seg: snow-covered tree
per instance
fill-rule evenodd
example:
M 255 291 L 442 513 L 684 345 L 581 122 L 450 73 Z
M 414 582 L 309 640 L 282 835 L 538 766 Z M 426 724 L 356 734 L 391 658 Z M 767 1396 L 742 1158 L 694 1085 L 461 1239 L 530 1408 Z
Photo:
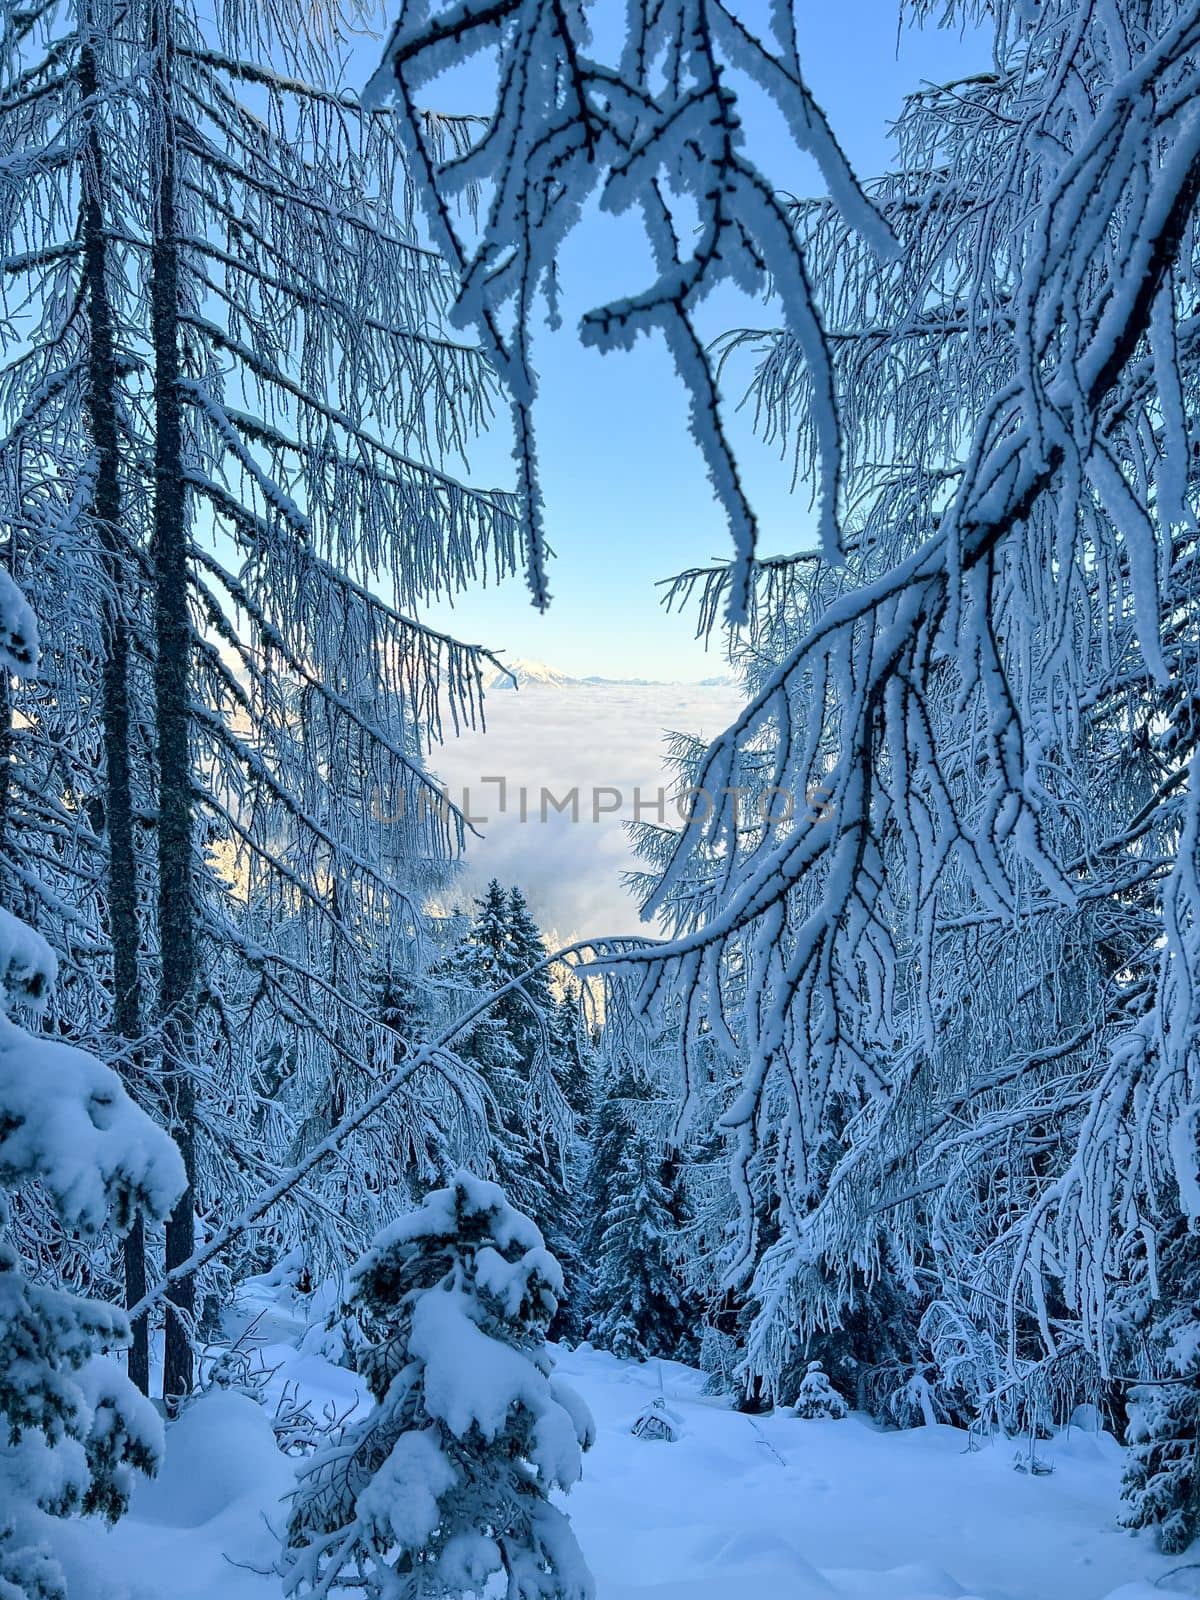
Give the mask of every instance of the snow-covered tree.
M 461 1055 L 478 1072 L 491 1101 L 488 1169 L 506 1194 L 527 1213 L 544 1210 L 545 1190 L 530 1131 L 528 1066 L 511 1026 L 515 1007 L 519 1010 L 522 1035 L 524 1030 L 524 1004 L 520 996 L 507 996 L 466 1029 L 457 1044 Z M 484 994 L 502 989 L 516 974 L 508 958 L 507 896 L 500 883 L 494 879 L 475 903 L 474 917 L 456 916 L 457 940 L 435 972 L 448 1006 L 465 1011 Z
M 10 1192 L 36 1182 L 63 1226 L 93 1237 L 113 1210 L 118 1227 L 127 1227 L 137 1211 L 164 1218 L 182 1188 L 182 1165 L 171 1143 L 128 1098 L 113 1071 L 73 1046 L 29 1034 L 7 1015 L 0 1025 L 0 1167 L 6 1193 L 0 1196 L 0 1409 L 6 1427 L 0 1467 L 8 1517 L 17 1519 L 28 1536 L 32 1507 L 59 1516 L 96 1513 L 115 1521 L 126 1505 L 136 1471 L 153 1472 L 161 1455 L 161 1428 L 156 1414 L 108 1354 L 129 1344 L 129 1323 L 115 1307 L 28 1278 L 7 1233 Z M 2 945 L 6 1011 L 21 995 L 21 986 L 37 973 L 48 981 L 54 965 L 37 936 L 3 912 Z
M 1132 57 L 1103 30 L 1056 33 L 1078 10 L 1066 3 L 1032 19 L 997 14 L 995 77 L 949 86 L 912 96 L 899 123 L 899 169 L 870 191 L 902 245 L 891 267 L 859 251 L 833 205 L 798 204 L 793 221 L 821 275 L 843 409 L 849 539 L 845 571 L 803 557 L 760 568 L 760 633 L 789 607 L 797 621 L 731 736 L 705 755 L 695 782 L 718 783 L 767 743 L 770 778 L 796 797 L 797 823 L 776 835 L 750 834 L 745 872 L 734 865 L 732 818 L 685 842 L 661 882 L 673 894 L 707 861 L 713 913 L 691 939 L 749 967 L 743 1096 L 733 1111 L 744 1234 L 764 1305 L 794 1324 L 798 1302 L 850 1301 L 853 1265 L 896 1262 L 925 1306 L 921 1332 L 945 1397 L 1003 1422 L 1067 1414 L 1120 1358 L 1126 1284 L 1167 1283 L 1152 1259 L 1174 1235 L 1179 1208 L 1191 1213 L 1190 1034 L 1175 976 L 1187 968 L 1190 880 L 1190 721 L 1164 735 L 1158 718 L 1195 672 L 1189 607 L 1167 576 L 1192 562 L 1194 488 L 1177 398 L 1195 388 L 1190 346 L 1172 343 L 1194 276 L 1195 163 L 1125 118 L 1144 92 L 1170 106 L 1193 70 L 1187 8 L 1160 7 L 1149 32 L 1128 12 Z M 730 342 L 759 349 L 756 388 L 771 426 L 811 465 L 813 391 L 797 344 L 784 332 Z M 789 1225 L 768 1254 L 750 1242 L 764 1144 L 776 1126 L 800 1132 L 767 1180 Z M 1111 299 L 1109 242 L 1072 223 L 1091 203 L 1082 174 L 1098 161 L 1113 187 L 1102 211 L 1134 263 Z M 699 578 L 703 619 L 718 615 L 728 573 Z M 1068 59 L 1091 86 L 1078 103 L 1058 89 Z M 830 1130 L 839 1135 L 828 1177 L 815 1172 Z M 1140 191 L 1143 158 L 1155 175 L 1156 212 Z M 1051 124 L 1069 161 L 1039 143 Z
M 3 141 L 9 290 L 22 307 L 19 343 L 0 397 L 8 426 L 3 491 L 33 593 L 53 592 L 67 554 L 82 596 L 62 652 L 73 743 L 32 720 L 48 751 L 74 753 L 87 827 L 73 823 L 63 881 L 38 873 L 28 888 L 85 924 L 112 962 L 109 993 L 103 960 L 64 964 L 92 986 L 95 1040 L 173 1124 L 193 1181 L 167 1231 L 168 1266 L 191 1255 L 197 1218 L 211 1231 L 323 1109 L 297 1104 L 368 1093 L 395 1040 L 358 1005 L 364 967 L 391 940 L 419 967 L 422 905 L 463 835 L 424 767 L 423 746 L 478 714 L 480 653 L 420 623 L 421 602 L 516 563 L 519 524 L 510 495 L 473 488 L 457 471 L 468 436 L 487 416 L 492 384 L 484 356 L 446 330 L 447 268 L 415 234 L 393 117 L 367 114 L 342 89 L 338 7 L 201 7 L 155 0 L 115 9 L 101 0 L 64 0 L 31 14 L 5 7 Z M 473 1092 L 446 1057 L 386 1113 L 399 1147 L 427 1114 L 451 1119 Z M 290 1127 L 264 1113 L 258 1072 L 285 1024 L 293 1035 Z M 185 1277 L 173 1287 L 166 1381 L 171 1393 L 188 1386 L 195 1286 Z M 341 1215 L 331 1196 L 314 1196 L 304 1232 Z M 37 801 L 54 851 L 66 835 L 53 802 Z
M 620 1357 L 644 1359 L 653 1355 L 680 1355 L 687 1341 L 694 1308 L 680 1282 L 679 1248 L 669 1192 L 661 1180 L 662 1157 L 645 1134 L 632 1131 L 625 1141 L 608 1189 L 598 1257 L 595 1263 L 589 1338 Z
M 531 1151 L 526 1181 L 535 1178 L 541 1193 L 523 1206 L 535 1220 L 563 1273 L 564 1291 L 551 1331 L 551 1337 L 575 1339 L 581 1336 L 589 1275 L 581 1251 L 584 1152 L 580 1139 L 580 1121 L 588 1091 L 578 1041 L 578 993 L 573 1004 L 553 992 L 546 941 L 519 886 L 509 890 L 506 911 L 507 940 L 504 963 L 510 976 L 522 977 L 520 993 L 504 999 L 498 1008 L 520 1057 L 520 1072 L 525 1085 L 523 1120 Z
M 1130 1457 L 1123 1481 L 1123 1524 L 1132 1528 L 1153 1527 L 1159 1548 L 1168 1553 L 1184 1552 L 1200 1533 L 1200 1452 L 1196 1443 L 1200 1433 L 1200 1379 L 1192 1372 L 1173 1382 L 1139 1386 L 1133 1390 L 1128 1438 Z
M 421 1206 L 385 1229 L 353 1272 L 351 1302 L 366 1335 L 357 1360 L 376 1403 L 370 1413 L 305 1465 L 289 1527 L 288 1594 L 326 1595 L 348 1584 L 372 1597 L 437 1597 L 481 1593 L 491 1575 L 502 1573 L 510 1594 L 552 1600 L 589 1600 L 594 1588 L 566 1517 L 548 1498 L 552 1488 L 569 1489 L 580 1477 L 582 1452 L 593 1439 L 592 1421 L 581 1401 L 554 1376 L 544 1340 L 562 1288 L 561 1274 L 531 1220 L 509 1206 L 498 1187 L 460 1171 L 446 1188 L 429 1193 Z
M 183 1165 L 170 1140 L 131 1102 L 114 1071 L 72 1045 L 26 1031 L 11 1014 L 23 1008 L 38 1016 L 56 977 L 56 960 L 43 938 L 4 909 L 0 909 L 0 1419 L 0 1496 L 5 1508 L 0 1543 L 0 1575 L 14 1600 L 55 1600 L 64 1593 L 61 1572 L 42 1545 L 40 1515 L 97 1514 L 114 1521 L 125 1508 L 137 1472 L 154 1472 L 163 1447 L 160 1420 L 108 1353 L 129 1344 L 130 1330 L 122 1311 L 48 1283 L 31 1281 L 7 1234 L 12 1194 L 35 1185 L 63 1228 L 94 1237 L 112 1211 L 121 1229 L 142 1211 L 157 1219 L 167 1215 L 184 1187 Z M 6 573 L 0 581 L 0 672 L 30 675 L 37 671 L 37 634 L 30 609 Z
M 808 1364 L 805 1375 L 799 1387 L 794 1407 L 796 1416 L 806 1420 L 823 1419 L 841 1419 L 847 1417 L 849 1409 L 845 1400 L 832 1385 L 820 1362 L 814 1360 Z
M 578 1210 L 585 1158 L 579 1141 L 580 1099 L 586 1093 L 575 1011 L 554 993 L 548 972 L 546 943 L 519 888 L 505 889 L 494 879 L 475 903 L 475 915 L 437 973 L 451 1002 L 466 1007 L 490 990 L 507 989 L 458 1042 L 457 1050 L 479 1073 L 493 1103 L 489 1170 L 506 1194 L 537 1223 L 564 1274 L 565 1288 L 553 1336 L 578 1337 L 587 1278 L 579 1248 L 581 1225 Z
M 633 1040 L 601 1038 L 600 1069 L 591 1126 L 582 1238 L 584 1259 L 589 1263 L 588 1338 L 618 1354 L 642 1359 L 654 1355 L 688 1360 L 697 1352 L 700 1303 L 685 1259 L 692 1243 L 684 1234 L 685 1206 L 663 1136 L 662 1113 L 670 1104 L 656 1094 L 642 1056 L 640 1069 L 630 1048 Z
M 730 1240 L 740 1240 L 737 1191 L 731 1192 L 726 1170 L 734 1149 L 724 1120 L 735 1099 L 736 1075 L 746 1068 L 745 1043 L 732 1032 L 705 1024 L 683 1053 L 683 1083 L 666 1063 L 680 1053 L 682 1020 L 671 1000 L 655 1012 L 661 1031 L 658 1077 L 666 1092 L 676 1091 L 672 1137 L 679 1145 L 677 1180 L 689 1220 L 687 1273 L 711 1317 L 708 1351 L 727 1381 L 734 1367 L 747 1402 L 793 1403 L 810 1361 L 818 1357 L 840 1386 L 883 1417 L 889 1398 L 913 1376 L 918 1349 L 917 1325 L 924 1300 L 912 1292 L 912 1274 L 904 1251 L 893 1249 L 886 1224 L 877 1227 L 868 1252 L 831 1264 L 799 1255 L 787 1210 L 779 1205 L 779 1178 L 790 1172 L 797 1193 L 795 1126 L 789 1121 L 791 1080 L 781 1076 L 763 1110 L 760 1139 L 747 1175 L 756 1271 L 730 1273 Z M 755 694 L 824 600 L 820 565 L 810 561 L 781 584 L 777 565 L 757 566 L 750 625 L 729 637 L 729 660 L 748 696 Z M 730 777 L 739 791 L 740 833 L 744 843 L 781 830 L 770 818 L 786 810 L 771 787 L 776 745 L 787 729 L 769 727 L 748 743 Z M 714 890 L 721 869 L 720 852 L 698 849 L 660 909 L 670 932 L 691 934 L 719 909 Z M 865 1102 L 865 1095 L 846 1093 L 831 1103 L 819 1141 L 803 1152 L 806 1193 L 819 1197 L 837 1161 L 844 1129 Z M 680 842 L 679 830 L 642 823 L 631 831 L 644 868 L 629 875 L 630 886 L 643 903 L 653 898 Z M 703 974 L 706 1012 L 736 1016 L 746 996 L 747 960 L 741 948 Z M 707 747 L 693 737 L 676 733 L 669 741 L 669 764 L 680 796 L 698 785 Z M 713 621 L 711 584 L 717 573 L 698 570 L 682 574 L 667 590 L 670 605 L 698 595 L 702 616 Z M 614 1022 L 637 1000 L 626 985 L 614 985 L 610 1001 Z M 805 898 L 798 890 L 792 916 L 778 935 L 785 950 Z
M 555 1009 L 551 1026 L 552 1049 L 563 1094 L 575 1117 L 580 1131 L 587 1133 L 595 1106 L 595 1077 L 597 1066 L 594 1036 L 586 1015 L 586 1004 L 581 985 L 575 979 L 568 979 Z
M 1152 1381 L 1136 1386 L 1129 1397 L 1129 1420 L 1126 1438 L 1130 1448 L 1123 1483 L 1123 1523 L 1132 1528 L 1154 1528 L 1159 1547 L 1172 1554 L 1187 1549 L 1200 1534 L 1200 1236 L 1182 1226 L 1164 1246 L 1159 1263 L 1160 1288 L 1158 1297 L 1141 1294 L 1143 1327 L 1132 1326 L 1129 1357 L 1148 1331 L 1152 1348 Z

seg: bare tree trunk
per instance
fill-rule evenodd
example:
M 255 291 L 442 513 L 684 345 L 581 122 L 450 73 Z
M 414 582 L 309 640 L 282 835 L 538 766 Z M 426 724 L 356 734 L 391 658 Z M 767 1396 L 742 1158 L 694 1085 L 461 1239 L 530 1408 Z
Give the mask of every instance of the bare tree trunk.
M 89 315 L 88 419 L 98 462 L 93 511 L 105 554 L 109 587 L 105 619 L 105 657 L 102 670 L 102 709 L 105 764 L 104 821 L 108 848 L 107 917 L 113 964 L 113 1031 L 128 1047 L 142 1031 L 138 965 L 138 916 L 131 777 L 129 678 L 130 633 L 125 608 L 128 569 L 122 559 L 120 526 L 122 507 L 116 401 L 117 379 L 104 212 L 105 164 L 95 113 L 89 116 L 83 214 L 84 273 Z M 147 1286 L 144 1225 L 141 1214 L 123 1241 L 126 1307 L 141 1301 Z M 90 7 L 79 59 L 79 87 L 83 103 L 95 106 L 99 88 Z M 148 1321 L 142 1316 L 134 1326 L 128 1373 L 142 1393 L 149 1393 Z
M 155 363 L 155 494 L 152 562 L 155 601 L 158 798 L 158 900 L 164 1059 L 172 1135 L 183 1157 L 188 1186 L 166 1224 L 166 1269 L 185 1262 L 193 1252 L 195 1153 L 193 1061 L 196 977 L 193 862 L 193 792 L 189 742 L 191 633 L 188 604 L 188 515 L 183 475 L 179 332 L 179 252 L 177 236 L 176 152 L 172 92 L 172 0 L 163 0 L 155 7 L 150 44 L 157 103 L 151 112 L 160 118 L 155 229 L 151 259 L 152 334 Z M 174 1284 L 169 1297 L 163 1387 L 164 1399 L 175 1402 L 193 1387 L 193 1361 L 189 1329 L 195 1301 L 194 1277 L 186 1276 Z M 184 1316 L 171 1315 L 170 1304 Z

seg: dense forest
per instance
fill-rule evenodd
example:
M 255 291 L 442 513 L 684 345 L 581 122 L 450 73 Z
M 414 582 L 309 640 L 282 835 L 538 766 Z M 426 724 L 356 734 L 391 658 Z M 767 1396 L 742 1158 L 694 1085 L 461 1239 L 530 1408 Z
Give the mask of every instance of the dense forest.
M 1024 1441 L 1023 1465 L 1084 1410 L 1124 1447 L 1110 1518 L 1176 1558 L 1200 1535 L 1200 616 L 1200 51 L 1200 11 L 1188 0 L 911 0 L 899 26 L 978 30 L 991 65 L 958 81 L 917 84 L 895 113 L 891 170 L 857 175 L 804 78 L 803 29 L 789 1 L 665 0 L 592 25 L 582 0 L 394 0 L 361 74 L 364 16 L 331 0 L 0 0 L 0 436 L 0 1223 L 0 1598 L 54 1600 L 79 1591 L 58 1542 L 83 1518 L 115 1524 L 217 1391 L 263 1399 L 237 1310 L 265 1284 L 303 1312 L 322 1359 L 362 1380 L 354 1414 L 276 1407 L 274 1437 L 296 1472 L 263 1593 L 584 1600 L 593 1584 L 561 1501 L 597 1431 L 547 1346 L 698 1369 L 712 1404 L 756 1416 Z M 556 312 L 563 245 L 595 210 L 634 219 L 650 265 L 637 292 L 587 313 L 578 337 L 601 352 L 661 340 L 688 397 L 697 463 L 729 528 L 729 558 L 674 575 L 664 593 L 733 673 L 743 709 L 719 737 L 671 736 L 678 811 L 629 825 L 646 936 L 550 945 L 519 883 L 463 890 L 474 825 L 438 783 L 438 746 L 480 723 L 502 658 L 431 625 L 431 607 L 513 577 L 544 610 L 571 532 L 551 526 L 539 484 L 537 333 Z M 807 547 L 782 554 L 739 461 L 738 405 L 786 462 Z M 438 111 L 440 77 L 483 53 L 491 68 L 472 115 Z M 485 434 L 512 441 L 512 482 L 486 488 L 466 465 Z M 711 310 L 740 296 L 756 324 L 710 333 Z M 661 1393 L 657 1435 L 679 1431 Z

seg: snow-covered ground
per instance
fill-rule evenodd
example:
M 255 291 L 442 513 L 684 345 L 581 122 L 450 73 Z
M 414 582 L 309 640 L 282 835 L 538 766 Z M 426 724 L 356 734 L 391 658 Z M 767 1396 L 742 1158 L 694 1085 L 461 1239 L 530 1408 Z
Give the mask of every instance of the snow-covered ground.
M 1122 1451 L 1110 1437 L 1074 1428 L 1037 1447 L 1054 1472 L 1036 1477 L 1014 1470 L 1015 1443 L 1005 1439 L 971 1448 L 964 1432 L 941 1426 L 885 1433 L 864 1420 L 802 1422 L 786 1414 L 749 1418 L 702 1394 L 703 1375 L 674 1363 L 631 1364 L 587 1348 L 559 1353 L 559 1370 L 587 1401 L 597 1421 L 597 1442 L 585 1460 L 585 1478 L 565 1503 L 604 1600 L 1107 1600 L 1156 1600 L 1166 1592 L 1200 1593 L 1200 1569 L 1156 1554 L 1149 1541 L 1114 1526 Z M 277 1451 L 269 1411 L 286 1383 L 314 1403 L 344 1411 L 362 1395 L 354 1375 L 324 1359 L 321 1330 L 309 1330 L 285 1291 L 250 1300 L 266 1366 L 276 1366 L 265 1407 L 240 1394 L 214 1393 L 199 1399 L 169 1431 L 167 1464 L 159 1478 L 136 1491 L 131 1513 L 114 1531 L 79 1523 L 58 1532 L 74 1600 L 275 1600 L 281 1589 L 271 1570 L 295 1464 Z M 682 1437 L 671 1443 L 633 1438 L 629 1426 L 659 1391 L 660 1379 L 669 1405 L 682 1424 Z

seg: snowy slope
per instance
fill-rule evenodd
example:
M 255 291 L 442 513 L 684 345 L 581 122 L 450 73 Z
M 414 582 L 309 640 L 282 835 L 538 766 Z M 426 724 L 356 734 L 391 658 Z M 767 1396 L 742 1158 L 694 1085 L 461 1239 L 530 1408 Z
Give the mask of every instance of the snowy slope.
M 1122 1452 L 1110 1437 L 1072 1430 L 1038 1446 L 1054 1473 L 1034 1478 L 1012 1470 L 1016 1445 L 1002 1440 L 971 1451 L 966 1434 L 947 1426 L 883 1433 L 859 1417 L 840 1422 L 801 1422 L 785 1414 L 751 1419 L 701 1395 L 702 1375 L 672 1362 L 661 1364 L 665 1392 L 684 1429 L 677 1443 L 639 1441 L 628 1427 L 659 1386 L 659 1364 L 639 1366 L 587 1348 L 559 1353 L 559 1369 L 586 1399 L 598 1423 L 598 1441 L 585 1460 L 585 1480 L 565 1502 L 596 1579 L 598 1600 L 1024 1600 L 1153 1600 L 1169 1592 L 1197 1593 L 1195 1568 L 1166 1576 L 1182 1559 L 1158 1557 L 1145 1537 L 1125 1534 L 1113 1525 Z M 161 1480 L 138 1491 L 130 1517 L 110 1533 L 92 1526 L 64 1530 L 73 1600 L 276 1600 L 271 1528 L 283 1525 L 292 1465 L 275 1450 L 267 1413 L 245 1397 L 219 1394 L 200 1399 L 168 1433 L 168 1463 Z M 359 1392 L 355 1378 L 317 1353 L 323 1337 L 284 1296 L 259 1300 L 263 1361 L 279 1368 L 269 1384 L 272 1401 L 286 1383 L 298 1384 L 318 1412 L 328 1401 L 342 1413 Z

